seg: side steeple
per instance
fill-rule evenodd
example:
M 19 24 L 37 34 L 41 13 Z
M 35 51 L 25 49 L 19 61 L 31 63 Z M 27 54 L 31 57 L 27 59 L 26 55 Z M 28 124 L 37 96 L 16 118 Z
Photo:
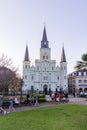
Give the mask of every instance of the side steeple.
M 68 86 L 67 73 L 67 63 L 64 49 L 64 45 L 62 48 L 61 60 L 60 63 L 60 71 L 61 75 L 60 84 L 62 84 L 62 86 L 63 90 L 67 90 Z
M 26 61 L 30 62 L 29 54 L 28 49 L 28 45 L 26 45 L 26 49 L 24 59 L 24 61 Z
M 47 39 L 46 29 L 44 25 L 43 35 L 41 43 L 41 48 L 49 48 L 49 44 L 48 46 L 49 43 Z
M 66 58 L 64 49 L 64 45 L 62 49 L 61 61 L 62 62 L 66 62 Z

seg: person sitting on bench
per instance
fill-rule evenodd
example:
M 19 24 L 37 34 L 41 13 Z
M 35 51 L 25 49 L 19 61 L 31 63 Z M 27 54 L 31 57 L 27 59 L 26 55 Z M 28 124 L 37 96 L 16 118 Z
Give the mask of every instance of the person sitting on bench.
M 20 103 L 20 102 L 17 97 L 16 95 L 14 102 L 15 102 L 15 104 L 19 105 Z

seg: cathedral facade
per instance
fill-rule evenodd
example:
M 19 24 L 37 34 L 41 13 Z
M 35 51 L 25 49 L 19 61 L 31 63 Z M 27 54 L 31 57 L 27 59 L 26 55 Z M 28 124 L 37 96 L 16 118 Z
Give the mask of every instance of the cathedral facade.
M 33 90 L 31 89 L 36 90 L 42 91 L 46 93 L 50 90 L 53 91 L 59 90 L 57 91 L 61 90 L 59 89 L 66 90 L 68 89 L 67 78 L 67 64 L 64 48 L 63 46 L 61 56 L 60 66 L 58 65 L 56 65 L 56 60 L 52 60 L 51 57 L 51 48 L 49 47 L 49 43 L 47 38 L 46 29 L 45 27 L 44 27 L 42 39 L 41 43 L 40 52 L 40 59 L 36 59 L 35 62 L 35 66 L 31 65 L 31 63 L 28 50 L 28 45 L 26 45 L 25 56 L 24 55 L 23 68 L 23 83 L 22 90 L 27 92 L 28 91 Z

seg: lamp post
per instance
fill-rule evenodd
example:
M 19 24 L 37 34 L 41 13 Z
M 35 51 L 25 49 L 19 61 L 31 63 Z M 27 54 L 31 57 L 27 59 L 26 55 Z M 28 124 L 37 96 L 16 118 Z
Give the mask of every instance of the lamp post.
M 21 79 L 21 84 L 20 82 L 21 90 L 21 97 L 22 95 L 22 87 L 24 83 L 23 79 Z

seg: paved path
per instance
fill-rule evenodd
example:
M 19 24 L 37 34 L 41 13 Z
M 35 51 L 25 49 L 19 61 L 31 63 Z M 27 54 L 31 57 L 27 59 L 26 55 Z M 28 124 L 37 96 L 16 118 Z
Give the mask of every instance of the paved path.
M 72 97 L 69 98 L 69 103 L 72 104 L 80 104 L 87 105 L 87 98 L 83 98 L 77 97 L 74 98 Z
M 47 103 L 41 103 L 37 106 L 33 105 L 35 106 L 28 106 L 16 107 L 15 110 L 16 111 L 28 110 L 33 109 L 44 107 L 49 106 L 60 105 L 58 103 L 54 103 L 48 102 L 50 103 L 45 102 Z M 87 99 L 86 98 L 82 98 L 76 97 L 75 98 L 71 96 L 69 96 L 69 100 L 68 104 L 80 104 L 87 105 Z

